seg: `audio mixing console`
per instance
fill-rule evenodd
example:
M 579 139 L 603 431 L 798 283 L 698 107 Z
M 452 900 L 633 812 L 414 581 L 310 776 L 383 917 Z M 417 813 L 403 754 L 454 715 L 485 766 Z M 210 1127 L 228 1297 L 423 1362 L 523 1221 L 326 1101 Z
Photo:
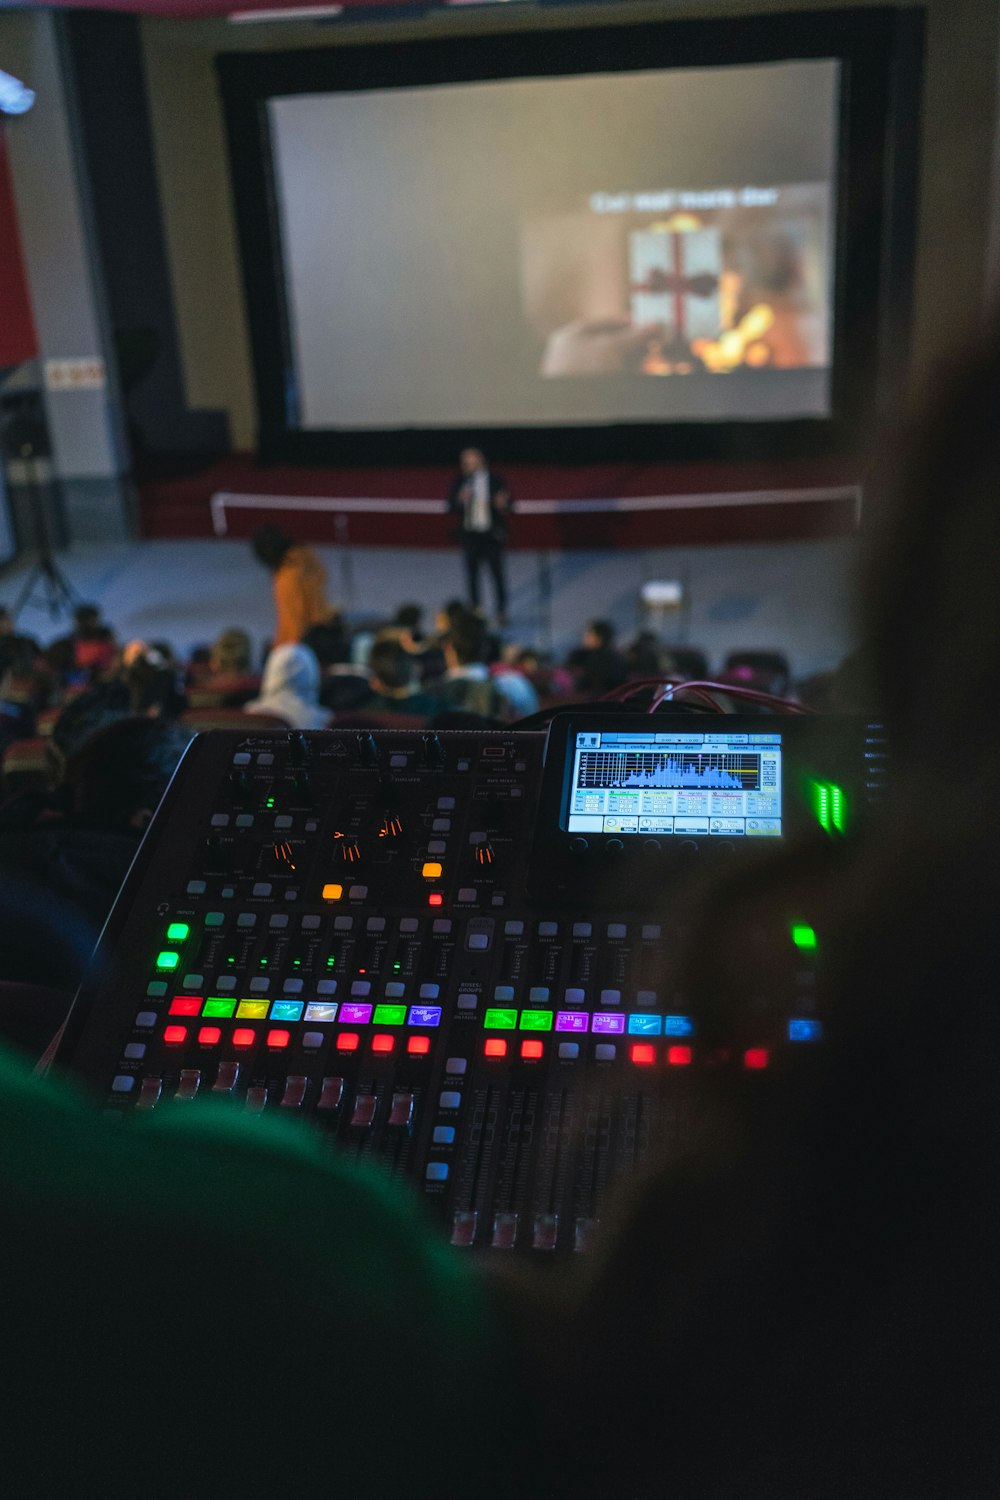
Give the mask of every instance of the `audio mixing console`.
M 698 1019 L 676 976 L 682 941 L 670 894 L 697 860 L 735 858 L 814 816 L 831 834 L 847 803 L 847 773 L 806 778 L 796 747 L 804 720 L 704 716 L 664 720 L 618 715 L 560 720 L 550 735 L 527 732 L 210 732 L 193 740 L 141 847 L 70 1017 L 58 1059 L 89 1082 L 110 1112 L 198 1109 L 206 1097 L 245 1113 L 301 1117 L 342 1149 L 416 1181 L 454 1245 L 532 1250 L 550 1256 L 587 1247 L 611 1182 L 640 1161 L 657 1128 L 683 1129 L 685 1090 L 703 1059 Z M 814 934 L 804 923 L 788 939 L 786 991 L 757 1012 L 736 1045 L 733 1066 L 761 1070 L 821 1039 L 811 968 Z M 858 788 L 877 751 L 857 740 Z

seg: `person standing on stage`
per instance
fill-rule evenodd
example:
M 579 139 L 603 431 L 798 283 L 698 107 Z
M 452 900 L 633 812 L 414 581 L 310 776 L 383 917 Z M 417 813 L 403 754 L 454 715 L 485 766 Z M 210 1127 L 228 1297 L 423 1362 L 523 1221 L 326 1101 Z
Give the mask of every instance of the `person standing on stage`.
M 334 612 L 326 598 L 326 572 L 318 555 L 310 546 L 295 543 L 277 525 L 269 524 L 260 527 L 253 533 L 252 542 L 255 557 L 272 572 L 276 622 L 271 648 L 299 643 L 313 626 L 327 622 Z
M 452 486 L 448 501 L 449 511 L 461 518 L 455 535 L 463 550 L 467 575 L 469 599 L 474 609 L 480 605 L 480 574 L 484 565 L 493 577 L 497 612 L 501 625 L 507 622 L 507 601 L 504 556 L 508 517 L 513 509 L 511 492 L 504 479 L 490 469 L 483 453 L 475 448 L 466 448 L 459 456 L 459 472 Z

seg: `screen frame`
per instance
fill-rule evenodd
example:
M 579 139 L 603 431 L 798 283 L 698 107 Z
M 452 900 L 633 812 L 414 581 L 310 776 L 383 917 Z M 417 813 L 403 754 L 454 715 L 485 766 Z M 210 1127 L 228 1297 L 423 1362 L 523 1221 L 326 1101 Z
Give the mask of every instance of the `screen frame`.
M 221 53 L 215 59 L 223 102 L 256 387 L 259 455 L 264 462 L 361 465 L 446 463 L 470 441 L 483 443 L 497 462 L 573 464 L 628 460 L 776 459 L 844 453 L 852 447 L 884 388 L 905 361 L 914 260 L 916 148 L 911 127 L 918 108 L 923 38 L 923 12 L 886 7 L 873 10 L 799 13 L 698 21 L 663 21 L 432 39 L 256 53 Z M 734 65 L 832 58 L 841 66 L 837 170 L 833 179 L 835 208 L 831 417 L 751 421 L 619 422 L 549 426 L 408 427 L 306 430 L 296 426 L 294 364 L 266 101 L 279 96 L 670 68 Z

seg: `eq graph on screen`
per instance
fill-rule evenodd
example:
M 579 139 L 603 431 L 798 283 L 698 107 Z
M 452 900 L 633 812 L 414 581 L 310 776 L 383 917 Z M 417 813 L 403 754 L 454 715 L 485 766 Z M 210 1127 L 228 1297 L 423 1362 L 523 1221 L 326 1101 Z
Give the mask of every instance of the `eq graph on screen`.
M 761 754 L 741 752 L 715 751 L 706 753 L 650 752 L 619 750 L 595 750 L 580 752 L 576 784 L 581 789 L 618 789 L 633 788 L 729 790 L 741 792 L 761 790 Z

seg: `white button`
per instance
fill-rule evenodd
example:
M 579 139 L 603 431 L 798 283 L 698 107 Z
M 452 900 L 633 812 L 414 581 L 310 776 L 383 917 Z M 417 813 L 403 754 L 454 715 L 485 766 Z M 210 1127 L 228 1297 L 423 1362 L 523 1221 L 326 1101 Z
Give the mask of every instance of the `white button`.
M 450 919 L 437 919 L 433 922 L 432 931 L 434 936 L 442 936 L 450 934 L 451 930 L 452 924 Z
M 592 924 L 588 922 L 579 922 L 573 924 L 572 932 L 574 937 L 581 938 L 589 938 L 592 934 Z
M 608 1043 L 598 1043 L 595 1048 L 595 1056 L 598 1061 L 611 1061 L 615 1059 L 616 1055 L 616 1045 Z
M 366 898 L 368 893 L 368 889 L 367 885 L 357 884 L 350 886 L 348 894 L 350 899 L 357 900 L 362 900 Z
M 157 1023 L 158 1017 L 156 1012 L 151 1010 L 145 1010 L 139 1012 L 136 1016 L 135 1023 L 137 1027 L 145 1028 L 154 1027 Z
M 146 1052 L 146 1044 L 142 1043 L 129 1043 L 124 1050 L 124 1055 L 127 1060 L 141 1060 L 144 1056 Z
M 435 1126 L 433 1133 L 432 1140 L 434 1144 L 445 1145 L 450 1145 L 454 1143 L 456 1131 L 454 1126 Z
M 112 1086 L 112 1091 L 119 1093 L 126 1093 L 131 1091 L 134 1087 L 136 1081 L 135 1078 L 128 1075 L 118 1075 L 113 1079 Z
M 457 896 L 458 901 L 465 903 L 471 903 L 476 901 L 476 888 L 466 887 L 459 889 Z
M 338 932 L 350 931 L 353 927 L 354 918 L 349 915 L 336 916 L 334 923 L 334 930 Z
M 578 1042 L 560 1042 L 558 1049 L 558 1055 L 560 1059 L 576 1060 L 579 1056 L 580 1047 Z
M 192 880 L 187 885 L 186 890 L 188 894 L 195 895 L 203 895 L 206 890 L 206 882 L 202 880 Z
M 451 818 L 435 818 L 432 823 L 432 832 L 445 833 L 450 831 L 451 827 Z
M 283 989 L 284 994 L 298 994 L 302 992 L 304 985 L 304 980 L 296 978 L 284 980 Z
M 268 882 L 256 882 L 252 889 L 252 895 L 256 898 L 271 896 L 272 891 L 272 884 Z
M 467 1070 L 467 1059 L 462 1057 L 449 1057 L 446 1062 L 446 1073 L 460 1076 L 465 1074 Z
M 462 1097 L 460 1091 L 445 1090 L 440 1094 L 439 1103 L 441 1109 L 456 1109 L 460 1107 Z
M 446 841 L 439 839 L 429 840 L 427 847 L 428 854 L 437 855 L 442 855 L 446 853 L 447 847 Z
M 315 1049 L 322 1046 L 324 1038 L 324 1033 L 317 1031 L 308 1031 L 303 1034 L 302 1040 L 302 1044 L 305 1049 Z
M 658 924 L 643 924 L 641 936 L 645 940 L 656 940 L 660 938 L 661 934 L 661 926 Z
M 524 927 L 523 921 L 517 920 L 506 921 L 504 928 L 504 932 L 506 936 L 519 936 L 523 935 Z
M 442 796 L 437 801 L 437 807 L 443 811 L 450 811 L 454 809 L 455 805 L 455 798 L 450 796 Z
M 263 977 L 256 977 L 250 980 L 249 988 L 252 993 L 263 993 L 267 992 L 270 986 L 270 982 L 269 978 Z
M 607 937 L 615 939 L 625 938 L 627 931 L 626 924 L 612 923 L 607 926 Z
M 230 820 L 228 814 L 222 813 L 217 813 L 212 816 L 210 826 L 220 828 L 228 826 Z
M 278 930 L 287 928 L 289 921 L 287 914 L 275 914 L 270 917 L 269 924 L 269 928 Z
M 460 993 L 457 998 L 457 1008 L 464 1010 L 475 1010 L 477 1007 L 477 995 L 470 993 Z
M 400 933 L 405 934 L 410 934 L 415 933 L 418 929 L 418 919 L 410 917 L 401 919 L 399 926 Z

